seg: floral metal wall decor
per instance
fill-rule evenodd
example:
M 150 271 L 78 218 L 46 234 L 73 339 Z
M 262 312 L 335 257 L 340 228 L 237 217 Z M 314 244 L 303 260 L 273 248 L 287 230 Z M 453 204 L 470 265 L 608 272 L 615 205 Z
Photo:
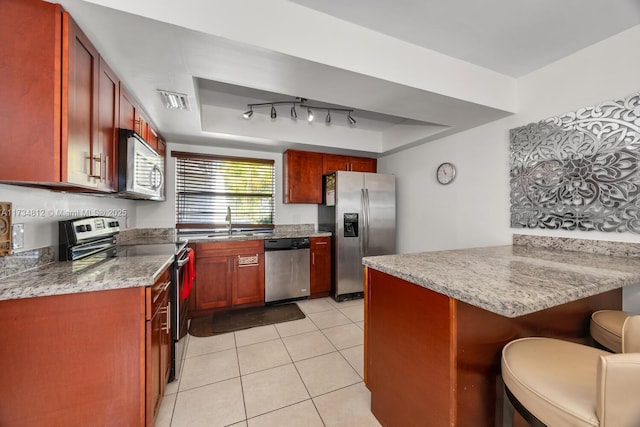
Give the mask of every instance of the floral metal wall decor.
M 640 93 L 635 93 L 625 98 L 607 102 L 510 130 L 511 170 L 511 227 L 528 228 L 611 231 L 640 233 Z

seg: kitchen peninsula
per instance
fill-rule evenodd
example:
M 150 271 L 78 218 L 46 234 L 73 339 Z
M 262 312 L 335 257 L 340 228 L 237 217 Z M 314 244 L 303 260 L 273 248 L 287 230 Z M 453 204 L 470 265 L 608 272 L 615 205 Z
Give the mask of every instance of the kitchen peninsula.
M 622 304 L 622 287 L 640 283 L 640 245 L 634 244 L 525 236 L 514 236 L 514 245 L 437 252 L 367 257 L 362 260 L 366 268 L 365 299 L 365 381 L 371 392 L 371 410 L 383 425 L 484 426 L 500 425 L 502 402 L 502 386 L 499 367 L 501 349 L 508 342 L 519 337 L 539 335 L 583 342 L 588 341 L 590 313 L 599 309 L 620 309 Z

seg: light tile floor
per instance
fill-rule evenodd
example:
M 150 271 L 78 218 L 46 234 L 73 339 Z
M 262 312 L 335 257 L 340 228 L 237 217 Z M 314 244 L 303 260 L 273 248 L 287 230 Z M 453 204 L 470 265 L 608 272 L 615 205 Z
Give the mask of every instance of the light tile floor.
M 338 303 L 329 298 L 298 301 L 301 310 L 307 315 L 304 319 L 240 331 L 206 338 L 188 337 L 187 351 L 181 377 L 168 385 L 155 427 L 181 427 L 218 426 L 247 427 L 328 426 L 360 427 L 381 426 L 370 412 L 370 394 L 363 383 L 363 327 L 364 311 L 362 299 Z

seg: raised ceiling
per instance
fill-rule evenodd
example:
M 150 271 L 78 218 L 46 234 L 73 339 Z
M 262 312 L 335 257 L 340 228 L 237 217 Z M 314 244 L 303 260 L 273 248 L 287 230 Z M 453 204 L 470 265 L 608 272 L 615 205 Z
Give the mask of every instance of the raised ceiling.
M 277 151 L 292 147 L 331 152 L 365 153 L 376 157 L 502 118 L 516 111 L 516 77 L 640 23 L 639 0 L 618 0 L 614 3 L 597 0 L 491 0 L 480 2 L 469 0 L 421 0 L 328 2 L 307 0 L 184 1 L 164 0 L 60 0 L 143 106 L 169 142 Z M 351 126 L 336 112 L 329 127 L 322 120 L 309 124 L 304 120 L 292 120 L 284 107 L 275 121 L 269 118 L 267 109 L 248 120 L 241 118 L 247 104 L 292 99 L 306 97 L 310 102 L 352 108 L 358 124 Z M 173 90 L 187 94 L 194 108 L 190 111 L 165 111 L 156 89 Z

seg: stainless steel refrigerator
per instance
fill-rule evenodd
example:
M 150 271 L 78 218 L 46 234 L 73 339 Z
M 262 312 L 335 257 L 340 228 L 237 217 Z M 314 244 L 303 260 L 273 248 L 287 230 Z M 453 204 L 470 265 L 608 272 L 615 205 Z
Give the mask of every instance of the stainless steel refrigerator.
M 363 296 L 364 280 L 362 257 L 391 254 L 395 253 L 396 229 L 396 209 L 395 176 L 383 174 L 339 171 L 333 174 L 324 176 L 324 193 L 323 204 L 318 206 L 318 218 L 319 230 L 333 232 L 332 296 L 336 301 Z

